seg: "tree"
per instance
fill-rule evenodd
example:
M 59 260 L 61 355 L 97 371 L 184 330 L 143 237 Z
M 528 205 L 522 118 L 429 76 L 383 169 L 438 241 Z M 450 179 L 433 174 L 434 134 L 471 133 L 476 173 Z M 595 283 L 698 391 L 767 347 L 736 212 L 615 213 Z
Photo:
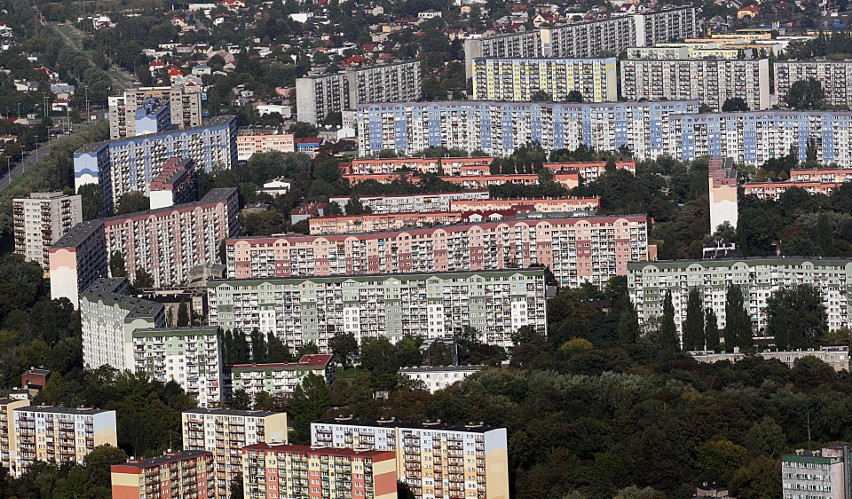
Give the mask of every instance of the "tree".
M 717 318 L 715 313 L 712 308 L 707 308 L 705 315 L 705 331 L 706 349 L 714 351 L 718 351 L 720 346 L 720 339 Z
M 122 195 L 119 201 L 117 211 L 116 209 L 116 214 L 126 214 L 139 212 L 148 210 L 151 207 L 148 199 L 142 192 L 136 191 L 129 191 Z
M 744 439 L 745 446 L 752 452 L 756 454 L 765 454 L 774 457 L 778 457 L 786 446 L 787 439 L 783 432 L 783 428 L 772 418 L 767 416 L 752 425 L 747 432 Z
M 244 492 L 243 477 L 241 473 L 237 473 L 231 481 L 230 486 L 230 499 L 244 499 Z
M 748 450 L 728 440 L 712 440 L 702 443 L 696 450 L 697 457 L 696 466 L 700 473 L 699 477 L 701 481 L 728 483 L 739 468 L 745 465 L 749 460 Z
M 291 361 L 291 353 L 285 344 L 275 335 L 271 332 L 267 332 L 267 361 L 270 363 L 282 363 Z
M 781 472 L 781 466 L 778 460 L 764 456 L 757 456 L 735 473 L 730 483 L 731 496 L 740 499 L 768 499 L 782 496 L 781 481 L 777 479 Z
M 792 84 L 788 93 L 784 100 L 789 107 L 799 110 L 810 110 L 819 109 L 824 107 L 825 93 L 820 82 L 813 78 L 797 81 Z
M 745 348 L 752 346 L 751 320 L 747 312 L 744 307 L 744 301 L 742 292 L 739 286 L 729 284 L 726 291 L 725 314 L 726 321 L 725 334 L 725 341 L 726 351 L 733 352 L 734 347 Z
M 638 315 L 633 305 L 628 298 L 625 308 L 620 312 L 618 327 L 618 332 L 619 342 L 622 344 L 633 344 L 637 342 L 639 337 L 640 331 L 638 320 Z
M 295 138 L 312 138 L 317 136 L 319 132 L 317 128 L 309 123 L 301 122 L 297 122 L 289 127 L 288 132 L 293 133 Z
M 295 388 L 290 408 L 294 414 L 294 427 L 292 441 L 298 444 L 306 444 L 310 442 L 310 426 L 313 421 L 321 417 L 331 406 L 331 394 L 325 379 L 321 376 L 308 373 Z
M 85 456 L 84 460 L 90 486 L 97 487 L 102 487 L 107 490 L 110 487 L 111 465 L 124 464 L 127 460 L 128 456 L 124 450 L 106 444 L 98 446 Z
M 351 216 L 363 215 L 369 213 L 369 210 L 365 208 L 358 197 L 359 196 L 352 196 L 348 201 L 345 208 L 346 215 Z
M 576 90 L 571 90 L 566 97 L 566 102 L 573 103 L 584 103 L 584 96 L 580 91 Z
M 114 251 L 110 257 L 109 265 L 110 273 L 111 277 L 126 277 L 127 275 L 124 258 L 123 254 L 119 251 Z
M 809 284 L 803 284 L 788 288 L 783 288 L 774 292 L 767 301 L 767 332 L 775 337 L 776 346 L 780 349 L 798 349 L 811 348 L 817 346 L 822 338 L 828 331 L 827 314 L 819 289 Z
M 247 410 L 251 408 L 251 397 L 246 391 L 241 389 L 236 389 L 238 390 L 234 390 L 229 407 L 233 409 L 243 410 Z
M 530 95 L 530 102 L 552 102 L 552 98 L 550 94 L 542 90 L 537 90 Z
M 99 184 L 87 184 L 82 186 L 78 189 L 78 193 L 81 197 L 82 211 L 83 220 L 86 221 L 99 218 L 103 213 L 103 193 Z
M 312 341 L 302 345 L 297 351 L 296 356 L 300 358 L 305 355 L 319 354 L 319 347 Z
M 749 111 L 748 105 L 743 98 L 739 97 L 733 97 L 726 99 L 722 107 L 722 112 Z
M 660 329 L 660 344 L 659 346 L 662 350 L 675 352 L 680 350 L 676 326 L 674 319 L 674 309 L 672 301 L 671 291 L 667 290 L 664 298 L 663 309 L 663 314 Z
M 366 337 L 362 339 L 360 347 L 360 353 L 361 367 L 371 373 L 372 377 L 372 384 L 374 389 L 386 391 L 391 390 L 396 386 L 396 380 L 399 367 L 396 348 L 386 337 L 382 336 L 377 338 Z
M 267 347 L 264 334 L 257 328 L 254 328 L 251 333 L 251 340 L 252 362 L 257 363 L 267 363 Z
M 181 301 L 178 308 L 177 319 L 177 327 L 184 327 L 189 326 L 190 319 L 189 318 L 189 313 L 187 304 L 185 301 Z
M 155 284 L 153 276 L 144 268 L 138 268 L 135 274 L 134 287 L 138 289 L 153 288 Z
M 686 318 L 682 326 L 683 332 L 683 350 L 688 351 L 703 350 L 705 346 L 704 313 L 701 295 L 697 288 L 692 288 L 689 293 L 686 314 Z
M 344 369 L 350 367 L 351 357 L 356 356 L 358 352 L 358 345 L 356 337 L 353 333 L 348 333 L 337 331 L 328 341 L 329 348 L 332 352 L 343 365 Z

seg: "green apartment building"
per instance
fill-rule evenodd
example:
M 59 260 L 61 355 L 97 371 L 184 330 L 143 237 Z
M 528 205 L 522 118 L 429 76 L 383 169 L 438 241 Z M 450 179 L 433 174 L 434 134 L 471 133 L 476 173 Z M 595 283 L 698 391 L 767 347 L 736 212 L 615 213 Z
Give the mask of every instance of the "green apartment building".
M 842 259 L 786 257 L 707 260 L 689 260 L 646 262 L 636 262 L 628 264 L 628 289 L 642 324 L 654 317 L 662 315 L 662 304 L 667 290 L 671 290 L 676 322 L 679 332 L 686 315 L 687 300 L 690 289 L 696 288 L 702 293 L 705 310 L 712 308 L 716 315 L 719 329 L 725 328 L 725 296 L 728 285 L 738 285 L 742 290 L 757 338 L 763 336 L 767 324 L 766 307 L 767 299 L 778 289 L 800 284 L 810 284 L 821 290 L 823 302 L 827 309 L 829 330 L 851 325 L 850 294 L 852 290 L 852 260 Z
M 529 269 L 439 273 L 433 274 L 403 274 L 338 277 L 246 279 L 213 280 L 208 284 L 210 324 L 226 330 L 241 330 L 248 335 L 255 327 L 264 333 L 273 332 L 294 351 L 308 342 L 315 342 L 322 351 L 327 351 L 327 340 L 337 332 L 354 333 L 356 338 L 386 336 L 394 343 L 407 335 L 434 338 L 446 337 L 464 326 L 472 326 L 480 332 L 482 341 L 492 345 L 511 346 L 511 334 L 523 326 L 531 326 L 546 334 L 544 269 Z

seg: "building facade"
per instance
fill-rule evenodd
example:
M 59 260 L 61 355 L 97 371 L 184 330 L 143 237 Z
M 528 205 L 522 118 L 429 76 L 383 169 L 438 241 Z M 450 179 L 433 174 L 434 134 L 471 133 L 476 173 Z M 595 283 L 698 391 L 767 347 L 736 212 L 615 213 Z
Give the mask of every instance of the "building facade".
M 638 101 L 644 99 L 651 101 L 672 100 L 697 100 L 716 111 L 720 111 L 727 100 L 736 97 L 742 98 L 750 110 L 770 109 L 770 76 L 768 59 L 695 59 L 677 60 L 625 59 L 620 62 L 622 96 L 629 101 Z
M 116 412 L 87 408 L 71 408 L 55 406 L 24 406 L 13 410 L 13 423 L 17 448 L 14 453 L 14 463 L 9 471 L 12 476 L 19 477 L 36 461 L 43 461 L 56 464 L 71 463 L 82 463 L 87 455 L 100 445 L 110 445 L 117 448 L 116 425 Z
M 438 211 L 442 212 L 450 211 L 451 202 L 466 200 L 487 200 L 491 197 L 486 189 L 479 191 L 469 191 L 450 193 L 367 196 L 360 197 L 359 200 L 365 208 L 369 208 L 372 213 L 377 214 L 412 212 L 429 212 Z M 351 198 L 350 196 L 329 197 L 329 202 L 337 204 L 343 211 Z
M 852 182 L 852 169 L 832 168 L 802 169 L 794 168 L 790 170 L 790 182 L 802 182 L 837 183 L 841 183 Z
M 830 346 L 822 347 L 818 350 L 772 351 L 760 351 L 755 354 L 767 360 L 773 359 L 781 361 L 790 368 L 794 367 L 797 360 L 807 357 L 814 357 L 824 362 L 837 372 L 848 371 L 850 362 L 848 346 Z M 736 352 L 726 353 L 717 353 L 713 351 L 695 351 L 689 353 L 697 362 L 712 363 L 720 361 L 735 362 L 744 358 L 747 354 Z
M 422 95 L 422 76 L 419 60 L 351 69 L 341 73 L 300 78 L 296 78 L 297 121 L 315 124 L 324 120 L 329 113 L 336 113 L 356 108 L 358 104 L 385 102 L 402 102 L 419 100 Z
M 666 292 L 671 291 L 675 314 L 675 322 L 679 331 L 685 319 L 688 294 L 691 289 L 698 289 L 702 296 L 704 310 L 712 309 L 716 315 L 720 330 L 726 327 L 725 298 L 727 286 L 738 286 L 742 291 L 756 334 L 765 331 L 767 323 L 766 307 L 768 298 L 779 289 L 799 284 L 810 284 L 820 290 L 827 312 L 829 329 L 834 330 L 852 324 L 852 308 L 849 303 L 848 297 L 852 291 L 852 260 L 790 258 L 768 258 L 713 260 L 687 260 L 664 262 L 632 263 L 628 265 L 628 289 L 642 325 L 653 317 L 662 316 L 662 306 Z
M 177 157 L 192 159 L 196 168 L 209 173 L 215 169 L 230 168 L 237 160 L 236 138 L 237 134 L 236 117 L 228 115 L 214 117 L 204 125 L 180 130 L 173 130 L 152 134 L 86 145 L 74 153 L 75 190 L 83 185 L 100 184 L 104 197 L 104 207 L 108 209 L 118 202 L 123 194 L 132 191 L 139 191 L 148 194 L 150 184 L 170 158 Z
M 806 451 L 800 448 L 793 454 L 786 454 L 781 457 L 782 491 L 783 499 L 848 499 L 852 493 L 850 489 L 849 454 L 848 445 L 824 448 L 818 451 Z
M 444 389 L 454 384 L 462 381 L 468 377 L 480 371 L 484 367 L 480 366 L 438 366 L 434 367 L 426 366 L 420 367 L 405 367 L 400 369 L 399 373 L 403 376 L 415 382 L 422 382 L 425 388 L 431 393 Z
M 248 446 L 242 449 L 243 469 L 243 488 L 246 499 L 280 499 L 291 498 L 320 499 L 341 497 L 387 499 L 397 499 L 397 476 L 396 454 L 388 451 L 356 451 L 346 448 L 321 448 L 262 443 Z
M 377 156 L 381 151 L 391 150 L 403 155 L 411 155 L 431 147 L 441 147 L 469 151 L 480 150 L 491 156 L 508 156 L 521 146 L 538 143 L 546 152 L 561 149 L 576 150 L 581 144 L 598 150 L 613 151 L 628 148 L 637 159 L 654 158 L 667 152 L 669 139 L 669 115 L 698 113 L 698 101 L 631 102 L 578 104 L 574 103 L 513 103 L 486 101 L 449 101 L 445 102 L 377 104 L 359 106 L 357 119 L 359 154 L 363 156 Z
M 210 303 L 209 322 L 225 330 L 239 330 L 247 334 L 257 327 L 262 333 L 274 333 L 292 352 L 313 341 L 324 352 L 329 352 L 328 341 L 336 332 L 352 333 L 358 339 L 383 336 L 396 343 L 406 336 L 421 336 L 428 339 L 443 338 L 466 326 L 475 327 L 484 343 L 512 347 L 511 335 L 523 326 L 529 326 L 546 335 L 545 291 L 544 272 L 540 269 L 519 270 L 337 277 L 238 279 L 211 281 L 208 286 Z
M 717 228 L 727 222 L 736 230 L 738 222 L 738 210 L 737 171 L 733 163 L 733 158 L 711 158 L 708 168 L 710 223 L 711 233 L 715 232 Z
M 176 157 L 169 159 L 163 166 L 159 173 L 152 181 L 149 188 L 149 201 L 151 210 L 168 207 L 179 204 L 191 203 L 198 199 L 197 175 L 193 160 Z
M 600 216 L 576 216 L 554 213 L 550 214 L 532 214 L 527 217 L 429 228 L 417 228 L 402 231 L 322 236 L 291 236 L 230 239 L 225 243 L 229 279 L 374 274 L 454 272 L 474 272 L 486 270 L 522 268 L 538 265 L 549 267 L 562 287 L 579 287 L 584 281 L 603 288 L 612 276 L 627 274 L 627 261 L 648 261 L 647 220 L 646 215 Z
M 144 87 L 126 90 L 122 96 L 112 96 L 108 98 L 110 131 L 110 140 L 132 137 L 146 133 L 155 133 L 172 127 L 183 129 L 201 126 L 203 118 L 202 104 L 203 96 L 203 87 L 187 80 L 169 87 Z M 153 109 L 159 109 L 164 116 L 156 118 L 158 129 L 152 132 L 149 126 L 142 134 L 137 128 L 140 118 L 150 121 Z M 165 114 L 160 110 L 165 109 Z
M 368 175 L 373 174 L 385 174 L 406 171 L 422 173 L 432 173 L 440 175 L 465 175 L 472 171 L 479 172 L 488 172 L 494 158 L 490 157 L 444 157 L 440 158 L 363 158 L 355 159 L 348 163 L 340 163 L 340 170 L 342 174 Z
M 38 263 L 45 271 L 49 271 L 49 250 L 51 246 L 73 227 L 82 221 L 82 204 L 80 195 L 67 196 L 58 191 L 49 193 L 32 193 L 26 198 L 17 198 L 13 200 L 12 206 L 15 253 L 23 256 L 28 261 Z
M 506 199 L 460 200 L 450 201 L 450 211 L 460 212 L 519 209 L 524 206 L 530 206 L 534 212 L 549 213 L 565 213 L 575 211 L 597 211 L 600 206 L 600 198 L 594 197 L 567 197 L 563 198 L 528 198 Z
M 231 391 L 242 390 L 252 397 L 261 393 L 272 395 L 292 394 L 296 388 L 306 376 L 311 375 L 321 376 L 329 384 L 334 380 L 334 366 L 331 361 L 333 356 L 329 354 L 303 355 L 298 361 L 285 363 L 247 364 L 239 364 L 230 366 Z
M 827 60 L 789 60 L 787 61 L 775 61 L 774 66 L 774 83 L 779 102 L 783 104 L 793 84 L 798 81 L 814 79 L 820 82 L 825 95 L 825 104 L 840 109 L 852 107 L 852 60 L 833 61 Z
M 168 452 L 161 456 L 145 459 L 131 460 L 126 463 L 111 466 L 111 479 L 112 499 L 142 499 L 152 497 L 164 499 L 215 499 L 213 456 L 211 452 L 192 450 Z
M 219 244 L 225 239 L 239 233 L 238 204 L 237 188 L 215 188 L 197 202 L 86 222 L 77 225 L 50 248 L 51 296 L 55 299 L 65 296 L 76 305 L 79 293 L 99 278 L 108 276 L 110 256 L 117 252 L 123 255 L 125 270 L 130 280 L 135 280 L 137 272 L 143 269 L 152 276 L 155 287 L 173 286 L 188 282 L 190 270 L 196 266 L 218 262 Z
M 397 472 L 400 480 L 408 484 L 415 497 L 419 499 L 448 499 L 458 497 L 492 499 L 509 499 L 507 437 L 506 428 L 491 428 L 480 425 L 450 426 L 439 423 L 408 424 L 391 420 L 371 422 L 361 421 L 350 418 L 332 418 L 315 421 L 311 426 L 311 443 L 315 446 L 344 447 L 362 451 L 366 450 L 391 451 L 396 453 Z
M 472 68 L 473 100 L 500 101 L 517 101 L 524 102 L 548 100 L 559 102 L 567 101 L 571 92 L 580 92 L 584 102 L 613 102 L 618 100 L 617 61 L 615 57 L 608 58 L 565 59 L 549 58 L 514 58 L 510 59 L 490 58 L 474 58 Z M 534 98 L 537 94 L 546 94 L 548 99 Z
M 754 196 L 760 199 L 778 201 L 785 192 L 792 188 L 797 188 L 802 189 L 812 196 L 818 194 L 828 196 L 832 194 L 841 185 L 836 183 L 828 183 L 811 181 L 811 182 L 784 181 L 782 182 L 750 182 L 743 185 L 744 194 Z
M 277 129 L 239 128 L 236 141 L 238 161 L 249 161 L 253 155 L 258 153 L 275 152 L 288 153 L 295 152 L 294 134 L 290 133 L 284 133 Z
M 18 408 L 29 406 L 29 401 L 6 398 L 0 399 L 0 465 L 7 470 L 11 470 L 15 462 L 18 450 L 17 439 L 17 435 L 15 431 L 13 411 Z
M 183 450 L 207 451 L 213 453 L 216 496 L 220 498 L 230 497 L 230 482 L 242 473 L 242 459 L 241 452 L 244 447 L 260 443 L 287 443 L 287 414 L 261 411 L 248 411 L 228 409 L 205 409 L 197 408 L 182 413 Z

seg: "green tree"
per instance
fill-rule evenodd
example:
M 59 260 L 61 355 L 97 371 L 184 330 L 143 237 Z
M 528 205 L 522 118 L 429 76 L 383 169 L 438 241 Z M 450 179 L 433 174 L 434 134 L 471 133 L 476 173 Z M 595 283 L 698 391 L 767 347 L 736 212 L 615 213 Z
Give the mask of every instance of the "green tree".
M 787 439 L 782 428 L 773 418 L 766 416 L 751 426 L 747 432 L 744 439 L 744 444 L 749 450 L 755 454 L 768 455 L 772 457 L 778 457 L 786 446 Z
M 744 99 L 740 97 L 733 97 L 726 99 L 722 107 L 722 111 L 725 112 L 750 111 L 749 110 L 748 106 Z
M 799 110 L 808 110 L 821 109 L 824 105 L 825 97 L 825 93 L 820 82 L 812 77 L 805 80 L 796 81 L 792 84 L 788 93 L 784 100 L 789 107 Z
M 246 410 L 251 409 L 252 404 L 251 397 L 246 391 L 241 389 L 238 389 L 233 392 L 231 400 L 229 404 L 229 408 L 240 410 Z
M 145 268 L 140 268 L 136 270 L 133 286 L 138 289 L 153 288 L 154 286 L 154 278 Z
M 302 345 L 297 351 L 296 357 L 300 358 L 305 355 L 317 354 L 321 352 L 319 352 L 319 347 L 312 341 Z
M 584 96 L 580 91 L 576 90 L 571 90 L 566 97 L 566 102 L 573 103 L 584 103 Z
M 696 448 L 696 466 L 700 473 L 699 478 L 703 481 L 712 482 L 729 483 L 734 474 L 743 466 L 749 462 L 749 455 L 746 449 L 728 440 L 711 440 L 703 443 Z
M 782 496 L 781 482 L 778 478 L 781 472 L 781 466 L 778 460 L 764 456 L 758 456 L 752 459 L 735 473 L 730 483 L 730 491 L 732 496 L 741 499 L 770 499 Z
M 628 298 L 625 308 L 620 312 L 618 327 L 618 332 L 619 342 L 622 344 L 633 344 L 637 342 L 639 337 L 640 331 L 638 320 L 638 315 L 633 305 Z
M 116 277 L 126 277 L 127 275 L 124 257 L 120 251 L 115 251 L 111 254 L 109 263 L 110 275 L 115 278 Z
M 667 290 L 664 298 L 663 309 L 663 315 L 661 320 L 659 346 L 662 350 L 675 352 L 680 350 L 676 326 L 674 318 L 674 309 L 672 301 L 671 291 Z
M 767 332 L 775 337 L 775 343 L 779 349 L 801 349 L 814 347 L 818 345 L 821 339 L 828 331 L 826 308 L 822 302 L 822 297 L 818 288 L 808 284 L 803 284 L 788 288 L 783 288 L 774 292 L 767 301 Z
M 288 131 L 294 134 L 295 138 L 310 138 L 317 137 L 318 133 L 318 129 L 314 126 L 308 123 L 302 122 L 297 122 L 289 127 Z
M 707 308 L 705 315 L 705 329 L 706 349 L 714 351 L 718 351 L 720 347 L 720 339 L 717 318 L 715 313 L 712 308 Z
M 292 441 L 297 444 L 306 444 L 310 442 L 310 426 L 313 421 L 321 417 L 331 406 L 331 394 L 324 377 L 310 374 L 303 378 L 294 390 L 290 408 L 294 414 L 294 428 L 292 436 Z
M 92 450 L 84 459 L 89 485 L 102 490 L 109 490 L 111 483 L 111 465 L 123 464 L 127 461 L 128 457 L 124 450 L 108 445 L 101 445 Z
M 254 328 L 251 333 L 251 340 L 252 362 L 257 363 L 267 363 L 267 347 L 264 334 L 257 328 Z
M 697 288 L 693 288 L 689 291 L 685 321 L 682 326 L 683 332 L 683 350 L 688 351 L 703 350 L 705 346 L 704 315 L 703 305 L 701 295 Z
M 386 337 L 382 336 L 377 338 L 366 337 L 362 339 L 360 347 L 360 353 L 361 367 L 371 373 L 372 377 L 372 385 L 375 390 L 392 390 L 396 385 L 397 375 L 399 367 L 396 348 Z
M 181 301 L 178 308 L 177 319 L 177 327 L 187 327 L 190 321 L 189 318 L 189 313 L 187 304 L 185 301 Z
M 126 214 L 135 213 L 148 210 L 151 207 L 148 199 L 142 192 L 136 191 L 129 191 L 121 196 L 116 210 L 116 214 Z
M 237 473 L 231 481 L 229 489 L 230 489 L 230 499 L 244 499 L 244 492 L 243 477 L 241 473 Z
M 329 349 L 343 365 L 347 369 L 350 365 L 350 358 L 358 354 L 358 345 L 356 337 L 353 333 L 348 333 L 337 331 L 328 341 Z
M 745 309 L 744 301 L 742 292 L 739 286 L 731 284 L 727 288 L 726 294 L 725 311 L 726 316 L 725 341 L 726 351 L 732 352 L 734 347 L 745 348 L 752 346 L 752 340 L 751 321 L 747 311 Z
M 292 357 L 290 352 L 286 345 L 271 332 L 267 333 L 267 361 L 271 363 L 282 363 L 291 361 Z
M 103 194 L 99 184 L 87 184 L 82 186 L 78 189 L 78 193 L 81 197 L 82 211 L 83 220 L 86 221 L 99 218 L 103 213 Z

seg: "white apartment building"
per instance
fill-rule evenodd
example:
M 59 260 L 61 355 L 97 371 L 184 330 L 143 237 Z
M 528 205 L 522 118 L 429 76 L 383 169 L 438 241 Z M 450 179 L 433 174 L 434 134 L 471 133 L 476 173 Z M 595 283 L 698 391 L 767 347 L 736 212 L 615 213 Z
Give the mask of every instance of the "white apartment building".
M 832 447 L 827 447 L 817 451 L 807 451 L 799 448 L 794 454 L 786 454 L 781 457 L 782 491 L 783 499 L 849 499 L 850 495 L 849 488 L 850 478 L 848 468 L 849 450 L 847 445 Z
M 39 263 L 45 271 L 49 271 L 49 250 L 51 246 L 73 227 L 82 221 L 82 204 L 80 195 L 64 195 L 60 192 L 50 192 L 46 193 L 31 193 L 28 198 L 15 198 L 12 204 L 15 253 L 23 255 L 27 261 Z
M 775 90 L 779 104 L 784 105 L 785 99 L 794 83 L 812 78 L 820 82 L 825 93 L 825 104 L 841 108 L 852 108 L 852 60 L 833 61 L 827 60 L 790 60 L 786 61 L 775 61 L 774 66 L 774 74 Z
M 512 347 L 511 335 L 523 326 L 531 326 L 541 333 L 546 333 L 544 272 L 540 269 L 442 273 L 296 278 L 240 279 L 213 280 L 208 283 L 210 324 L 226 330 L 239 330 L 248 335 L 255 327 L 263 333 L 273 333 L 293 351 L 312 341 L 323 351 L 328 351 L 328 340 L 338 331 L 354 334 L 359 341 L 363 338 L 384 336 L 394 343 L 406 336 L 422 336 L 429 339 L 446 337 L 464 326 L 471 326 L 478 330 L 484 343 Z
M 670 100 L 697 100 L 719 112 L 728 98 L 741 97 L 751 110 L 761 110 L 771 108 L 769 59 L 689 59 L 683 60 L 663 59 L 659 60 L 645 59 L 627 59 L 620 62 L 622 96 L 629 101 L 637 101 L 644 99 L 651 101 Z
M 662 316 L 662 305 L 667 291 L 671 292 L 676 322 L 679 332 L 685 319 L 689 290 L 698 289 L 702 295 L 704 310 L 712 308 L 717 318 L 717 325 L 721 330 L 726 326 L 725 303 L 726 290 L 729 285 L 740 286 L 757 336 L 764 332 L 767 324 L 766 306 L 768 298 L 778 289 L 799 284 L 811 284 L 821 291 L 823 303 L 827 310 L 829 330 L 833 330 L 852 325 L 852 310 L 848 298 L 852 292 L 852 261 L 837 259 L 775 257 L 764 258 L 705 260 L 683 260 L 663 262 L 638 262 L 628 264 L 628 290 L 639 317 L 640 325 L 653 317 Z
M 71 463 L 82 463 L 87 455 L 98 446 L 107 444 L 117 448 L 117 439 L 116 412 L 87 408 L 72 408 L 57 406 L 23 406 L 13 410 L 13 429 L 17 450 L 13 452 L 14 462 L 9 474 L 18 478 L 36 461 L 43 461 L 56 464 Z
M 183 450 L 199 450 L 212 452 L 214 456 L 215 484 L 217 497 L 224 498 L 230 497 L 230 485 L 232 480 L 242 473 L 242 449 L 247 446 L 262 443 L 288 443 L 287 414 L 262 411 L 251 411 L 227 409 L 197 408 L 182 413 Z
M 461 426 L 450 426 L 439 422 L 418 424 L 398 422 L 394 420 L 361 421 L 350 418 L 339 417 L 319 420 L 311 424 L 311 446 L 347 448 L 359 451 L 367 450 L 396 451 L 399 480 L 408 484 L 415 497 L 419 499 L 447 499 L 461 497 L 471 497 L 491 499 L 509 499 L 507 436 L 506 428 L 485 427 L 481 423 Z
M 531 101 L 535 93 L 542 92 L 555 102 L 565 102 L 572 91 L 577 91 L 582 94 L 584 102 L 607 102 L 617 101 L 618 89 L 617 61 L 615 57 L 605 58 L 559 59 L 555 58 L 514 58 L 510 59 L 490 58 L 479 58 L 472 60 L 473 100 L 508 101 Z
M 419 367 L 404 367 L 399 370 L 400 374 L 413 381 L 422 383 L 430 393 L 442 390 L 456 383 L 461 381 L 483 369 L 482 366 L 423 366 Z
M 147 373 L 154 380 L 164 383 L 174 381 L 182 387 L 185 393 L 197 401 L 200 407 L 217 407 L 223 400 L 223 371 L 222 354 L 217 329 L 212 327 L 185 327 L 175 328 L 136 329 L 132 333 L 133 371 Z
M 272 395 L 292 394 L 296 388 L 306 376 L 311 375 L 321 376 L 329 384 L 334 380 L 334 366 L 331 354 L 312 354 L 302 356 L 298 361 L 285 363 L 241 364 L 229 366 L 230 382 L 229 394 L 240 389 L 253 397 L 261 393 Z
M 848 371 L 850 363 L 848 346 L 829 346 L 822 347 L 818 350 L 813 349 L 784 351 L 759 351 L 756 355 L 768 360 L 772 359 L 781 361 L 790 368 L 794 367 L 797 360 L 807 357 L 814 357 L 824 362 L 837 372 Z M 712 351 L 694 351 L 689 353 L 696 361 L 706 363 L 714 363 L 720 361 L 726 361 L 735 362 L 744 358 L 746 354 L 738 352 L 735 346 L 735 352 L 725 352 L 719 353 Z

